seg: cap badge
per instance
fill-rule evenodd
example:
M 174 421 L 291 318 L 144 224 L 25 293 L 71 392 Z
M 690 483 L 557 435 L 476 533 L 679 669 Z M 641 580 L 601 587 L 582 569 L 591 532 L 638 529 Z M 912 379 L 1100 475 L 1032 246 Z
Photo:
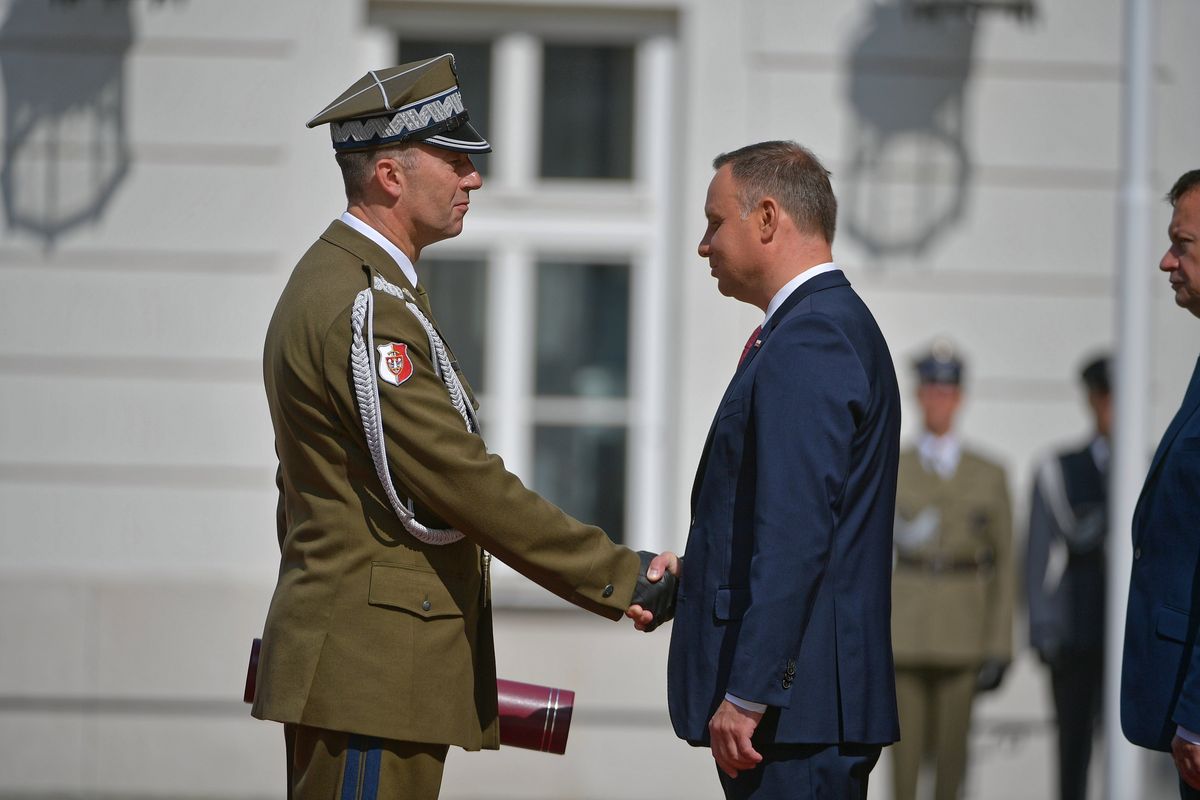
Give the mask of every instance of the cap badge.
M 390 343 L 383 345 L 377 345 L 379 355 L 378 374 L 382 380 L 398 387 L 412 376 L 414 369 L 413 364 L 407 353 L 407 345 L 403 343 Z

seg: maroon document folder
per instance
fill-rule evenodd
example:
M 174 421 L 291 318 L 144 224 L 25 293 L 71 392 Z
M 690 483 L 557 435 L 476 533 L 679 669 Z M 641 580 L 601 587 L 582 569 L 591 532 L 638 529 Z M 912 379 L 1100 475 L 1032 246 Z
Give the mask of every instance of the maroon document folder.
M 573 711 L 574 691 L 501 679 L 497 679 L 500 742 L 503 745 L 559 754 L 564 754 Z M 243 698 L 246 703 L 252 703 L 255 696 L 257 670 L 262 640 L 255 638 L 252 644 Z

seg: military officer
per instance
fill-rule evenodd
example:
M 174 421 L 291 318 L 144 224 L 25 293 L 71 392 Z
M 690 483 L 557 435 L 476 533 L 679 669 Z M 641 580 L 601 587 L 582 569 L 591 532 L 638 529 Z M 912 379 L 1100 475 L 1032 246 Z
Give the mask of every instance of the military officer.
M 1011 550 L 1011 507 L 1004 468 L 965 447 L 953 426 L 962 401 L 963 363 L 949 343 L 941 339 L 915 363 L 919 384 L 917 395 L 924 426 L 916 445 L 901 450 L 896 515 L 892 626 L 901 739 L 893 748 L 894 797 L 898 800 L 914 799 L 921 763 L 927 756 L 935 760 L 936 800 L 956 800 L 966 774 L 971 706 L 976 691 L 996 689 L 1010 660 L 1014 580 Z
M 483 444 L 472 392 L 437 324 L 416 268 L 423 247 L 461 232 L 472 192 L 483 185 L 470 157 L 491 148 L 469 120 L 450 54 L 368 73 L 312 119 L 308 126 L 329 125 L 349 208 L 326 229 L 298 262 L 271 318 L 264 349 L 264 376 L 278 457 L 280 573 L 265 624 L 253 715 L 284 723 L 289 798 L 437 798 L 449 745 L 472 750 L 498 747 L 496 682 L 488 575 L 492 553 L 544 587 L 588 611 L 617 620 L 631 603 L 658 603 L 663 619 L 674 588 L 670 575 L 651 586 L 643 576 L 650 557 L 616 545 L 598 528 L 579 522 L 523 486 Z
M 1086 800 L 1087 776 L 1094 735 L 1100 718 L 1103 683 L 1105 615 L 1105 544 L 1108 529 L 1107 476 L 1112 407 L 1107 356 L 1090 361 L 1081 374 L 1094 427 L 1086 443 L 1051 455 L 1038 466 L 1032 496 L 1026 558 L 1026 590 L 1028 602 L 1030 642 L 1049 671 L 1058 728 L 1059 797 L 1063 800 Z

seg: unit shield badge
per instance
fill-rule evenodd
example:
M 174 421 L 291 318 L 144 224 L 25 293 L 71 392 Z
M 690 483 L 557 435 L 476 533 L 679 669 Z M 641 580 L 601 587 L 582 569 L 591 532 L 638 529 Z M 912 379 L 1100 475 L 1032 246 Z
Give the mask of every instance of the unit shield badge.
M 407 345 L 403 343 L 390 343 L 376 346 L 379 354 L 378 373 L 383 381 L 396 386 L 400 385 L 410 378 L 414 370 L 413 364 L 407 353 Z

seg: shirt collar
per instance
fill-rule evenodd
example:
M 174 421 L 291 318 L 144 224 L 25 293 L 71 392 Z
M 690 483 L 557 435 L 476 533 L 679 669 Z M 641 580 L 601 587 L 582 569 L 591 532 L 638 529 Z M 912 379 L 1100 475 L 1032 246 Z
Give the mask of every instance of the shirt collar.
M 341 221 L 378 245 L 394 260 L 414 289 L 417 287 L 418 280 L 414 265 L 404 253 L 382 234 L 367 223 L 347 211 L 340 216 Z
M 920 436 L 917 447 L 920 460 L 926 471 L 935 472 L 944 479 L 948 479 L 954 475 L 961 460 L 962 452 L 961 442 L 953 431 L 941 436 L 937 436 L 925 430 Z
M 777 292 L 768 305 L 763 323 L 764 327 L 774 313 L 793 292 L 804 283 L 818 275 L 839 269 L 834 262 L 826 262 L 807 269 L 797 275 L 787 283 Z

